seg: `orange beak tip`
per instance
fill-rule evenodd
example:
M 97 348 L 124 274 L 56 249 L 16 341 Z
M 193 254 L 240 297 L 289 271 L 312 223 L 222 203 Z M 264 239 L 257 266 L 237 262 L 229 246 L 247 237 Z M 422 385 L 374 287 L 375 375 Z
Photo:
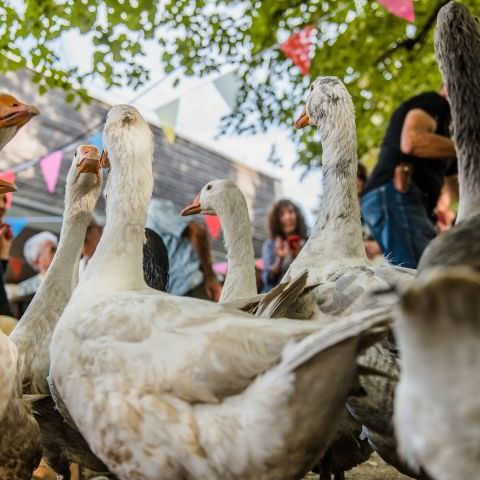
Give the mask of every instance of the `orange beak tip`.
M 201 213 L 201 206 L 199 203 L 193 202 L 192 203 L 183 208 L 180 212 L 181 217 L 182 216 L 189 216 Z
M 304 128 L 310 124 L 310 120 L 308 115 L 306 111 L 304 110 L 295 122 L 295 128 L 300 129 Z

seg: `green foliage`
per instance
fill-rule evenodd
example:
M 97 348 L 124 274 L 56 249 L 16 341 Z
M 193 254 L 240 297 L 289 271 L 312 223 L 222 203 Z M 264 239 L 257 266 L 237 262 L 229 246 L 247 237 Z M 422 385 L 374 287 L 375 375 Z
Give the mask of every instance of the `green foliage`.
M 0 73 L 30 65 L 39 73 L 33 77 L 42 92 L 58 86 L 68 91 L 67 99 L 78 103 L 89 98 L 83 87 L 91 76 L 100 76 L 107 86 L 121 85 L 140 86 L 148 79 L 150 73 L 143 64 L 145 40 L 155 40 L 161 48 L 159 59 L 166 73 L 176 71 L 188 75 L 206 75 L 226 64 L 236 66 L 242 81 L 235 110 L 221 121 L 222 132 L 251 133 L 282 125 L 290 126 L 299 110 L 310 79 L 320 75 L 337 75 L 346 82 L 356 104 L 360 155 L 373 159 L 392 111 L 402 100 L 418 92 L 439 87 L 440 77 L 434 56 L 432 39 L 436 12 L 447 0 L 415 0 L 417 20 L 413 26 L 393 16 L 374 0 L 164 0 L 26 0 L 22 8 L 15 8 L 4 1 L 0 5 Z M 55 51 L 55 43 L 65 32 L 75 29 L 92 37 L 94 50 L 90 71 L 80 74 L 77 68 L 65 69 Z M 278 48 L 278 43 L 287 39 L 290 34 L 310 23 L 316 26 L 315 46 L 310 77 L 303 77 L 298 70 Z M 295 132 L 291 133 L 298 142 L 299 161 L 307 166 L 320 162 L 321 156 L 313 129 Z M 477 0 L 462 0 L 478 14 Z

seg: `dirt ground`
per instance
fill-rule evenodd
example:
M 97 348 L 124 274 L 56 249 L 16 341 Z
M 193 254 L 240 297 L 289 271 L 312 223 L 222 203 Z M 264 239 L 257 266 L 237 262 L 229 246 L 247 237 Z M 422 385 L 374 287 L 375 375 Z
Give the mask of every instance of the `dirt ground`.
M 369 460 L 358 467 L 346 473 L 346 480 L 411 480 L 410 478 L 399 473 L 393 468 L 388 466 L 375 453 Z M 32 480 L 55 480 L 55 476 L 53 472 L 46 472 L 42 475 L 34 476 Z M 317 480 L 320 478 L 315 474 L 309 474 L 302 480 Z M 78 479 L 78 474 L 73 470 L 72 480 Z
M 394 468 L 388 466 L 381 458 L 374 454 L 369 460 L 358 467 L 346 473 L 346 479 L 351 480 L 411 480 L 410 478 L 397 472 Z M 310 474 L 303 480 L 318 480 L 318 475 Z

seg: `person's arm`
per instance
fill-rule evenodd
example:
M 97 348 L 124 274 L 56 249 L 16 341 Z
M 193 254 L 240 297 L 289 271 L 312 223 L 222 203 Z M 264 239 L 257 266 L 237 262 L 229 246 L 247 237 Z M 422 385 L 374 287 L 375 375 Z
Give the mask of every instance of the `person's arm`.
M 437 127 L 437 124 L 434 118 L 422 109 L 413 109 L 406 114 L 401 134 L 400 148 L 403 153 L 421 158 L 437 158 L 441 159 L 448 158 L 454 158 L 456 155 L 454 143 L 451 139 L 434 133 Z
M 209 299 L 216 301 L 220 298 L 221 290 L 221 286 L 217 278 L 213 269 L 209 242 L 206 229 L 200 224 L 196 222 L 192 222 L 186 227 L 184 235 L 189 238 L 196 253 L 198 255 L 204 276 L 204 284 L 205 292 Z

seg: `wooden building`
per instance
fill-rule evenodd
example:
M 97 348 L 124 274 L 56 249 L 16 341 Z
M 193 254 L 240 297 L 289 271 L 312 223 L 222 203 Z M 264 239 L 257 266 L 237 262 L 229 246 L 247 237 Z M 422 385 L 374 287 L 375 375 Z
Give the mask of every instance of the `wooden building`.
M 7 215 L 11 217 L 37 217 L 19 237 L 13 254 L 19 256 L 22 237 L 31 235 L 32 229 L 41 230 L 46 229 L 59 232 L 63 205 L 65 178 L 73 155 L 74 145 L 88 143 L 91 136 L 101 132 L 106 114 L 110 107 L 107 103 L 94 99 L 89 105 L 83 105 L 79 111 L 64 101 L 64 92 L 56 90 L 40 96 L 28 70 L 6 74 L 0 81 L 0 90 L 14 94 L 21 100 L 35 105 L 41 110 L 41 115 L 29 122 L 0 154 L 0 170 L 4 171 L 15 166 L 40 158 L 56 150 L 62 149 L 64 154 L 60 175 L 54 193 L 48 193 L 39 164 L 17 173 L 16 180 L 18 192 L 14 194 L 13 206 Z M 250 208 L 254 229 L 254 243 L 256 255 L 260 255 L 261 244 L 266 237 L 266 214 L 280 188 L 280 182 L 273 177 L 257 171 L 235 160 L 189 140 L 179 135 L 173 144 L 169 144 L 159 126 L 151 122 L 155 145 L 155 160 L 153 165 L 155 181 L 154 196 L 172 200 L 178 209 L 190 201 L 204 184 L 210 180 L 220 178 L 232 178 L 245 193 Z M 215 261 L 223 261 L 225 257 L 221 237 L 211 244 Z M 104 217 L 102 200 L 97 208 L 98 217 Z

